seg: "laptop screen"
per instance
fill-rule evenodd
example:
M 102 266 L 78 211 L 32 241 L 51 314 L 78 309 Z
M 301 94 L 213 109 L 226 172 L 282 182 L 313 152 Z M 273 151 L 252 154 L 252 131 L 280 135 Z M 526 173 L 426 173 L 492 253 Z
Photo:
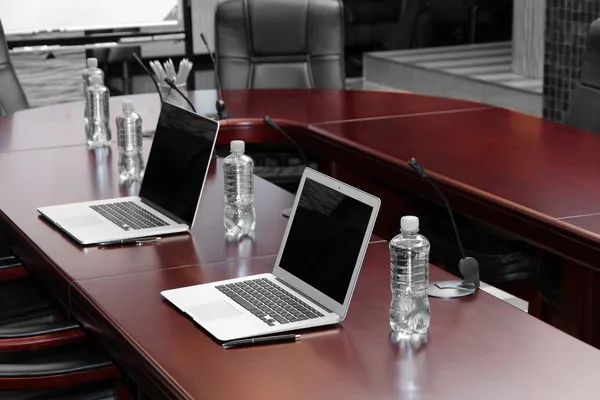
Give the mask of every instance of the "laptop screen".
M 187 224 L 191 226 L 193 222 L 207 173 L 218 131 L 218 123 L 214 121 L 170 104 L 164 102 L 160 115 L 139 195 L 142 200 L 156 206 L 168 216 Z
M 344 302 L 373 210 L 371 206 L 312 180 L 307 178 L 303 187 L 280 261 L 278 266 L 341 304 Z

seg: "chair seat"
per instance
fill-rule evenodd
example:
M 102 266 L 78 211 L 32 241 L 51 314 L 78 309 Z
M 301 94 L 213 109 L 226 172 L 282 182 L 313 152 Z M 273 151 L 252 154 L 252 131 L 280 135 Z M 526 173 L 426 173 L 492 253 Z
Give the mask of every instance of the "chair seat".
M 0 310 L 20 305 L 30 305 L 34 303 L 44 302 L 51 298 L 44 288 L 32 278 L 27 276 L 19 279 L 16 279 L 5 281 L 0 280 Z
M 50 303 L 41 301 L 36 303 L 13 307 L 5 309 L 0 309 L 0 326 L 7 324 L 17 323 L 21 322 L 26 323 L 31 320 L 31 318 L 55 315 L 57 313 L 54 306 Z

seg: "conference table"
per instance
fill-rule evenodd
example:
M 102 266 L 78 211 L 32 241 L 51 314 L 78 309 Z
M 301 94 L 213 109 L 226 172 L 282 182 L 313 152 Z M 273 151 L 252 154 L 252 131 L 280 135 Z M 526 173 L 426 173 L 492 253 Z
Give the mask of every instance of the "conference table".
M 431 299 L 432 319 L 428 343 L 409 343 L 390 334 L 388 319 L 390 297 L 388 240 L 395 234 L 399 216 L 408 210 L 428 211 L 439 207 L 440 200 L 409 168 L 406 160 L 415 156 L 447 194 L 456 210 L 570 260 L 567 280 L 580 289 L 567 304 L 577 336 L 597 346 L 598 338 L 594 315 L 595 288 L 600 208 L 594 200 L 597 160 L 592 155 L 600 146 L 596 135 L 503 109 L 468 102 L 402 93 L 375 91 L 252 90 L 224 92 L 229 119 L 222 122 L 217 146 L 226 146 L 233 137 L 252 143 L 285 143 L 285 139 L 262 123 L 262 116 L 269 115 L 304 148 L 322 171 L 381 197 L 382 206 L 346 320 L 338 326 L 307 331 L 298 343 L 227 350 L 160 297 L 161 290 L 271 271 L 288 221 L 280 213 L 293 204 L 293 195 L 255 176 L 257 229 L 249 238 L 229 239 L 224 235 L 222 159 L 215 158 L 211 164 L 196 223 L 190 234 L 167 236 L 160 243 L 141 246 L 79 247 L 37 215 L 38 206 L 137 194 L 137 186 L 124 186 L 118 182 L 116 142 L 109 149 L 87 150 L 83 130 L 81 101 L 23 111 L 0 119 L 0 240 L 4 240 L 22 261 L 32 276 L 44 284 L 72 317 L 78 320 L 152 399 L 230 398 L 479 398 L 591 398 L 600 388 L 593 371 L 600 362 L 600 351 L 481 291 L 472 297 L 459 300 Z M 156 94 L 130 95 L 150 137 L 161 106 Z M 214 112 L 215 91 L 197 91 L 188 93 L 200 113 Z M 451 279 L 450 274 L 432 265 L 431 280 Z M 120 98 L 111 98 L 111 116 L 120 112 Z M 144 152 L 147 157 L 151 137 L 144 139 Z

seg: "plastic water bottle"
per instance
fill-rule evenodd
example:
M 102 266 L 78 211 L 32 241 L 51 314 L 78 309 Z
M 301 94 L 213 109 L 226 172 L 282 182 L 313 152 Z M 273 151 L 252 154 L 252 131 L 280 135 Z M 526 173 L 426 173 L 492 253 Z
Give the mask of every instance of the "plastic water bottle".
M 122 114 L 116 117 L 118 152 L 118 171 L 121 184 L 122 182 L 141 181 L 143 177 L 144 165 L 142 151 L 143 147 L 142 132 L 142 119 L 138 114 L 134 112 L 134 103 L 130 100 L 122 100 Z
M 109 122 L 109 104 L 110 92 L 108 88 L 104 86 L 102 77 L 94 74 L 91 78 L 91 84 L 86 90 L 86 101 L 89 119 L 89 127 L 86 131 L 88 147 L 92 148 L 99 147 L 110 146 L 111 136 L 111 132 Z
M 85 92 L 87 88 L 91 85 L 91 78 L 93 75 L 97 75 L 101 76 L 102 80 L 104 80 L 104 73 L 102 69 L 98 68 L 98 60 L 95 58 L 88 58 L 86 63 L 87 67 L 82 73 L 83 93 L 85 98 Z
M 84 118 L 86 133 L 89 128 L 88 106 L 87 105 L 86 89 L 91 85 L 91 76 L 96 75 L 102 76 L 101 77 L 104 82 L 104 73 L 98 66 L 98 60 L 95 58 L 87 58 L 87 68 L 83 70 L 82 76 L 83 92 L 83 96 L 86 101 L 84 108 Z
M 392 297 L 390 315 L 390 325 L 392 330 L 408 337 L 416 335 L 426 337 L 430 322 L 430 309 L 427 291 L 429 280 L 429 259 L 430 243 L 428 239 L 418 233 L 419 225 L 419 219 L 414 216 L 404 216 L 401 220 L 401 233 L 392 239 L 390 243 L 391 285 Z
M 231 154 L 224 159 L 224 198 L 225 202 L 224 219 L 224 223 L 228 236 L 239 236 L 248 234 L 255 229 L 255 211 L 253 205 L 254 200 L 253 181 L 253 173 L 254 161 L 248 156 L 244 154 L 245 148 L 245 142 L 238 140 L 233 140 L 230 145 Z

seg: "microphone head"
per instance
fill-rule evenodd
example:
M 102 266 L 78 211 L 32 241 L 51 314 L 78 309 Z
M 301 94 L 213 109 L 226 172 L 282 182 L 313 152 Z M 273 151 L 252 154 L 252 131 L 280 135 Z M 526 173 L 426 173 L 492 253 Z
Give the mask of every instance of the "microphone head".
M 217 112 L 222 113 L 225 109 L 226 106 L 224 101 L 222 99 L 218 99 L 220 100 L 217 100 L 216 105 Z
M 421 177 L 425 179 L 428 177 L 425 171 L 418 163 L 415 158 L 411 158 L 408 162 L 409 166 Z
M 170 87 L 174 87 L 175 85 L 174 81 L 172 81 L 174 80 L 168 77 L 165 77 L 164 79 L 164 83 L 165 81 Z
M 466 257 L 461 259 L 459 263 L 459 270 L 463 277 L 463 282 L 474 285 L 476 289 L 480 287 L 480 283 L 479 264 L 477 260 L 472 257 Z

